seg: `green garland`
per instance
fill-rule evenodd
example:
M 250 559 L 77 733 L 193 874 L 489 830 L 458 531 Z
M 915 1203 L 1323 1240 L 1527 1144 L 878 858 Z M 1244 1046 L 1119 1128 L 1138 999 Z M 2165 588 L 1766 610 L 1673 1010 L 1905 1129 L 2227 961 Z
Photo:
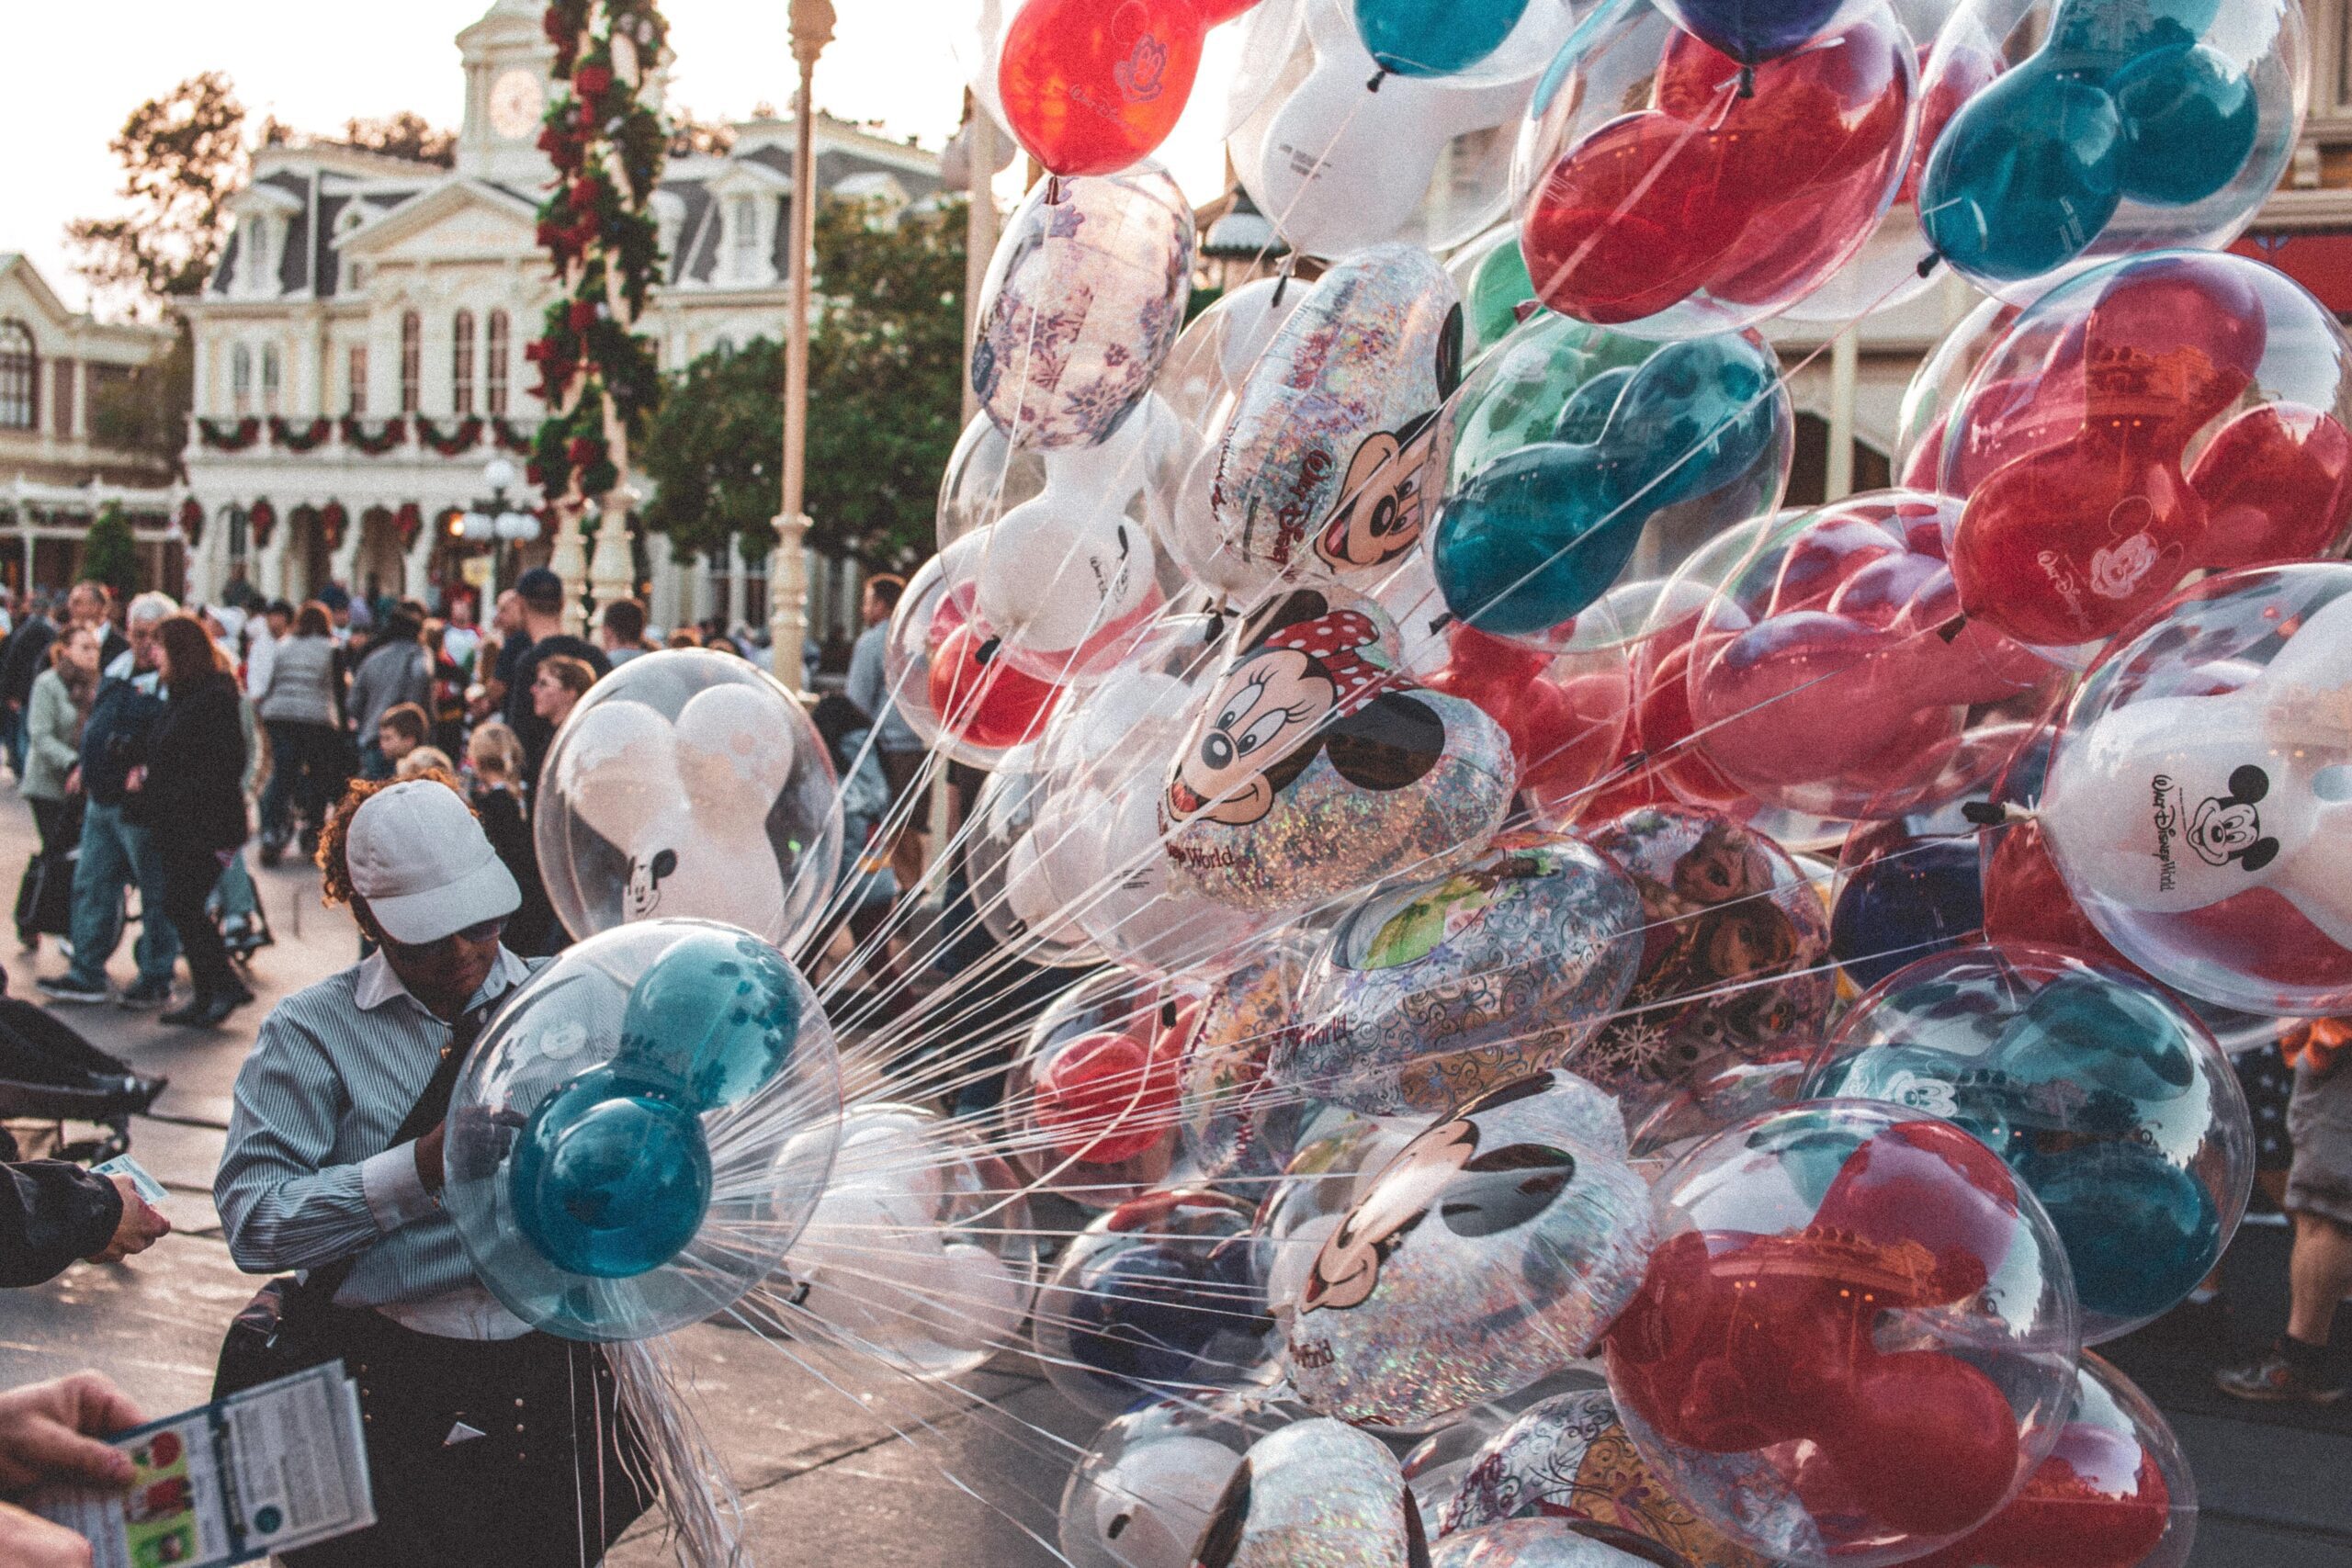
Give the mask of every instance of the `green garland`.
M 658 363 L 651 340 L 634 332 L 660 263 L 659 233 L 648 202 L 662 168 L 667 136 L 660 116 L 640 98 L 640 85 L 666 56 L 666 27 L 655 0 L 552 0 L 542 24 L 558 54 L 553 68 L 569 88 L 548 108 L 538 141 L 558 174 L 538 215 L 537 240 L 552 259 L 562 291 L 547 308 L 540 336 L 526 352 L 542 377 L 537 391 L 549 411 L 536 433 L 529 475 L 549 499 L 594 500 L 618 485 L 629 439 L 640 433 L 661 392 Z

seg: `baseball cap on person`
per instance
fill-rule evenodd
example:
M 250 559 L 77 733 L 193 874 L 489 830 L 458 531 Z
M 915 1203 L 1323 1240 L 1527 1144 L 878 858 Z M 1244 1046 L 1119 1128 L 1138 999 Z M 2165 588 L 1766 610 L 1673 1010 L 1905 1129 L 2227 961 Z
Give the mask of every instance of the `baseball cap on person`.
M 385 934 L 404 946 L 424 945 L 485 921 L 511 915 L 520 905 L 520 890 L 463 799 L 446 784 L 427 778 L 397 783 L 368 797 L 354 814 L 345 843 L 352 889 L 363 898 Z
M 514 583 L 515 592 L 526 604 L 542 611 L 559 610 L 563 604 L 564 591 L 561 579 L 548 568 L 532 568 L 521 574 Z

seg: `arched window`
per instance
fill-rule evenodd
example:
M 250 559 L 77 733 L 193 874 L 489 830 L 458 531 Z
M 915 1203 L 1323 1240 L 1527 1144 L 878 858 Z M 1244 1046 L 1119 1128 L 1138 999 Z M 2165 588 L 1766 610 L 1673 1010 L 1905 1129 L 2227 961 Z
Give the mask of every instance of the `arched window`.
M 265 412 L 274 413 L 278 412 L 282 382 L 282 365 L 279 346 L 276 343 L 264 344 L 261 357 L 261 374 L 262 401 Z
M 459 310 L 453 318 L 452 378 L 451 411 L 458 416 L 471 415 L 474 409 L 475 342 L 475 318 L 470 310 Z
M 254 384 L 254 366 L 252 350 L 243 343 L 232 345 L 231 355 L 231 377 L 233 411 L 237 416 L 243 417 L 251 412 Z
M 510 324 L 507 311 L 496 309 L 489 315 L 487 326 L 486 389 L 488 412 L 494 416 L 503 417 L 508 411 Z
M 40 410 L 40 360 L 37 347 L 29 329 L 21 321 L 0 319 L 0 428 L 37 430 Z
M 422 335 L 421 319 L 415 310 L 403 312 L 401 324 L 400 368 L 400 412 L 403 414 L 413 414 L 420 409 Z

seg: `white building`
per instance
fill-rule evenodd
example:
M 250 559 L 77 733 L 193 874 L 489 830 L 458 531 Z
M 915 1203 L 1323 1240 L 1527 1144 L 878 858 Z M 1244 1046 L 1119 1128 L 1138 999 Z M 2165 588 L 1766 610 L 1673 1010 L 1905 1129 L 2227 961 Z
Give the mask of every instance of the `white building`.
M 129 446 L 120 424 L 137 396 L 135 379 L 169 351 L 175 335 L 168 328 L 103 322 L 67 308 L 25 256 L 0 252 L 0 582 L 11 589 L 63 587 L 77 570 L 81 543 L 97 512 L 109 502 L 122 505 L 140 540 L 149 581 L 176 585 L 182 561 L 168 468 Z
M 454 170 L 326 144 L 264 148 L 248 184 L 228 204 L 237 225 L 207 291 L 194 305 L 196 413 L 187 451 L 191 594 L 214 595 L 240 574 L 264 593 L 298 600 L 333 580 L 352 589 L 440 599 L 458 584 L 487 581 L 494 547 L 453 539 L 448 514 L 487 496 L 483 468 L 498 453 L 525 453 L 541 411 L 525 354 L 556 287 L 535 233 L 537 206 L 552 169 L 536 145 L 553 60 L 537 0 L 501 0 L 458 37 L 466 96 Z M 663 277 L 640 323 L 672 372 L 714 347 L 785 335 L 792 124 L 771 119 L 738 125 L 730 154 L 673 159 L 652 200 L 666 254 Z M 639 581 L 657 626 L 717 616 L 763 625 L 767 562 L 678 567 L 661 538 L 639 540 Z M 937 190 L 937 154 L 827 118 L 818 128 L 817 179 L 826 191 L 904 204 Z M 846 573 L 812 558 L 811 624 L 820 637 L 855 613 L 838 592 Z M 509 501 L 533 506 L 541 499 L 526 486 Z M 522 547 L 524 559 L 544 558 L 545 541 Z M 510 581 L 515 561 L 500 556 L 500 581 Z

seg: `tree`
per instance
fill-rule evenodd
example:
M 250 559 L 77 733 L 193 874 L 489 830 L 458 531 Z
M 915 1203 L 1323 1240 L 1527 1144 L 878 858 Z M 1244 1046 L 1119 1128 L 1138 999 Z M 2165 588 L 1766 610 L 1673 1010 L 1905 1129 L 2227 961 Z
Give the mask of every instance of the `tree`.
M 76 220 L 68 224 L 68 237 L 83 254 L 75 267 L 99 293 L 122 302 L 147 306 L 198 293 L 214 267 L 228 230 L 224 202 L 244 179 L 250 164 L 243 137 L 246 114 L 225 73 L 208 71 L 135 107 L 109 146 L 125 169 L 120 193 L 130 209 L 122 218 Z
M 735 141 L 734 126 L 724 121 L 704 121 L 684 107 L 668 109 L 665 116 L 669 130 L 668 155 L 673 158 L 704 155 L 724 155 L 731 151 Z
M 378 119 L 354 118 L 347 120 L 342 141 L 356 149 L 446 168 L 455 167 L 458 135 L 453 131 L 435 127 L 423 115 L 404 110 L 388 118 Z
M 828 202 L 817 210 L 815 284 L 823 302 L 811 336 L 806 493 L 812 547 L 846 552 L 876 568 L 904 568 L 931 553 L 937 486 L 960 429 L 965 218 L 960 203 L 899 213 L 893 222 L 871 204 Z M 642 447 L 640 465 L 659 488 L 647 519 L 684 558 L 748 537 L 754 550 L 772 547 L 771 521 L 781 509 L 783 348 L 764 337 L 736 352 L 706 354 L 672 382 Z
M 86 534 L 79 580 L 106 583 L 120 598 L 126 598 L 137 589 L 140 553 L 130 526 L 119 505 L 109 502 L 100 510 Z

